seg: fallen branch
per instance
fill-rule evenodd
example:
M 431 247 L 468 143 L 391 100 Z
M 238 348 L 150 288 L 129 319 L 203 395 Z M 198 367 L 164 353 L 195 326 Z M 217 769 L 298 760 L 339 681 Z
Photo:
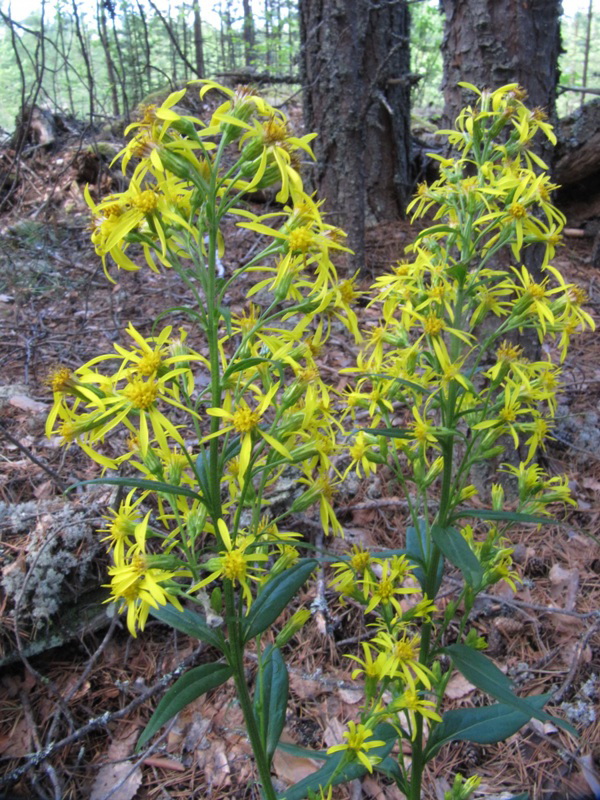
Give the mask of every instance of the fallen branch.
M 51 756 L 65 747 L 78 741 L 90 733 L 100 728 L 106 727 L 109 723 L 124 718 L 158 692 L 166 688 L 173 679 L 180 676 L 188 667 L 192 666 L 206 645 L 202 643 L 187 657 L 180 662 L 173 670 L 162 677 L 154 686 L 150 687 L 119 711 L 111 712 L 106 712 L 98 717 L 92 719 L 82 727 L 57 742 L 50 744 L 28 757 L 26 762 L 6 775 L 0 778 L 0 786 L 6 786 L 14 784 L 31 769 L 39 766 Z

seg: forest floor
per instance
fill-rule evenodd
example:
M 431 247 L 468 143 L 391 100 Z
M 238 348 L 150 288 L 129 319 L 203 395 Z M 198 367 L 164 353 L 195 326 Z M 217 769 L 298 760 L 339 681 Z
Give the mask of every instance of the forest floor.
M 117 273 L 109 284 L 89 241 L 88 218 L 77 177 L 82 165 L 64 152 L 39 153 L 23 165 L 22 188 L 12 209 L 0 217 L 0 231 L 6 264 L 0 275 L 0 561 L 3 571 L 0 618 L 0 785 L 6 785 L 6 798 L 51 798 L 65 800 L 165 800 L 169 798 L 258 799 L 250 754 L 233 688 L 228 684 L 190 705 L 148 751 L 135 755 L 135 743 L 164 687 L 160 677 L 178 667 L 206 661 L 206 649 L 152 620 L 135 640 L 101 603 L 106 564 L 96 544 L 104 510 L 115 498 L 106 487 L 83 487 L 64 498 L 61 488 L 99 475 L 99 469 L 75 448 L 65 450 L 43 434 L 51 397 L 43 378 L 56 363 L 76 367 L 99 353 L 110 352 L 129 322 L 146 335 L 157 312 L 185 301 L 185 293 L 169 273 Z M 575 338 L 566 365 L 556 436 L 543 458 L 552 474 L 568 473 L 577 505 L 560 514 L 560 521 L 540 530 L 530 527 L 514 531 L 515 557 L 523 580 L 516 593 L 503 584 L 479 601 L 471 622 L 489 642 L 489 653 L 525 695 L 554 691 L 551 712 L 571 721 L 581 734 L 577 740 L 552 725 L 534 722 L 502 744 L 488 747 L 459 742 L 445 747 L 428 769 L 423 800 L 442 800 L 455 772 L 483 777 L 475 798 L 508 798 L 528 791 L 531 800 L 562 800 L 600 796 L 600 616 L 600 339 L 591 333 Z M 327 604 L 287 648 L 292 697 L 284 739 L 316 750 L 339 742 L 347 719 L 355 719 L 363 695 L 360 681 L 351 681 L 352 663 L 344 655 L 357 652 L 365 620 L 353 606 L 339 606 L 324 573 L 297 598 L 307 608 L 318 594 Z M 383 548 L 401 548 L 407 521 L 405 508 L 383 472 L 376 479 L 356 483 L 337 499 L 347 541 Z M 406 221 L 398 221 L 369 231 L 368 268 L 375 276 L 399 259 L 415 233 Z M 600 316 L 600 285 L 589 263 L 591 240 L 569 238 L 553 263 L 589 292 L 591 312 Z M 323 353 L 322 372 L 338 390 L 344 386 L 339 371 L 354 360 L 353 344 L 334 337 Z M 334 791 L 334 798 L 398 800 L 402 795 L 375 776 Z M 281 790 L 315 769 L 318 763 L 278 751 L 273 768 Z M 458 674 L 449 683 L 448 702 L 451 707 L 481 705 L 482 694 Z M 226 270 L 243 260 L 251 245 L 250 232 L 232 227 L 225 259 Z M 73 621 L 56 601 L 60 592 L 83 615 L 82 585 L 91 614 Z M 296 527 L 320 545 L 315 517 L 298 517 Z M 457 591 L 456 575 L 448 573 L 441 588 L 442 604 Z M 233 310 L 243 305 L 242 292 L 227 297 Z M 178 327 L 184 320 L 176 316 L 168 321 Z M 29 757 L 44 750 L 45 760 Z

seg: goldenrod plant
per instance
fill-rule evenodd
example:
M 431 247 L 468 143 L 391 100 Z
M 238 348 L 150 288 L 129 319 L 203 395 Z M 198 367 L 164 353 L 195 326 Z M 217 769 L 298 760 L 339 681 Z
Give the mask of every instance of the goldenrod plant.
M 353 304 L 358 296 L 353 280 L 339 280 L 329 254 L 344 249 L 344 233 L 323 220 L 318 203 L 304 190 L 300 172 L 302 158 L 312 158 L 310 142 L 314 135 L 292 136 L 286 116 L 249 89 L 233 90 L 202 80 L 199 98 L 219 92 L 222 100 L 207 123 L 177 110 L 188 88 L 171 94 L 161 107 L 147 107 L 140 121 L 129 126 L 130 140 L 121 154 L 124 175 L 131 175 L 127 189 L 96 201 L 85 191 L 94 219 L 92 239 L 110 280 L 112 269 L 169 269 L 194 300 L 193 306 L 168 310 L 157 316 L 149 336 L 128 325 L 124 343 L 73 371 L 60 367 L 50 377 L 55 400 L 47 422 L 47 434 L 58 433 L 66 444 L 75 442 L 106 471 L 100 481 L 129 490 L 119 507 L 108 515 L 103 533 L 111 557 L 109 602 L 125 615 L 132 636 L 144 628 L 150 614 L 211 645 L 219 658 L 184 674 L 162 700 L 139 742 L 141 746 L 170 718 L 194 698 L 234 677 L 265 798 L 275 798 L 270 775 L 271 760 L 285 721 L 288 676 L 280 651 L 306 621 L 309 612 L 299 611 L 268 645 L 260 642 L 263 633 L 280 616 L 318 563 L 300 555 L 297 532 L 281 528 L 289 515 L 316 505 L 325 532 L 342 532 L 330 501 L 341 476 L 332 462 L 339 425 L 330 392 L 320 375 L 316 358 L 335 325 L 345 325 L 355 339 L 359 336 Z M 254 255 L 226 275 L 227 245 L 223 231 L 226 219 L 254 233 L 258 242 Z M 270 503 L 270 493 L 285 469 L 296 471 L 295 496 L 283 509 Z M 249 211 L 245 198 L 258 189 L 275 186 L 278 210 L 259 216 Z M 240 279 L 250 288 L 244 309 L 234 314 L 225 296 Z M 253 698 L 245 676 L 244 651 L 249 644 L 259 658 Z M 176 329 L 162 321 L 169 313 L 187 318 L 189 325 Z M 119 467 L 134 477 L 118 477 Z
M 332 784 L 349 764 L 386 773 L 410 800 L 421 800 L 424 765 L 449 741 L 467 740 L 485 744 L 499 741 L 518 731 L 530 718 L 550 719 L 543 708 L 548 696 L 516 697 L 508 677 L 484 655 L 486 643 L 468 623 L 476 595 L 502 580 L 514 588 L 520 579 L 513 568 L 508 530 L 515 523 L 544 523 L 556 504 L 572 503 L 566 476 L 551 476 L 534 460 L 551 435 L 561 368 L 571 335 L 595 324 L 583 307 L 585 292 L 567 281 L 551 263 L 565 219 L 549 200 L 554 187 L 530 142 L 538 131 L 556 141 L 541 109 L 528 110 L 516 83 L 489 93 L 464 84 L 477 95 L 477 104 L 461 111 L 454 130 L 445 131 L 456 157 L 438 157 L 441 176 L 432 185 L 421 184 L 410 206 L 415 219 L 429 212 L 434 219 L 408 249 L 410 256 L 374 282 L 371 304 L 381 310 L 378 322 L 368 330 L 354 369 L 355 383 L 345 394 L 346 416 L 354 430 L 350 467 L 368 474 L 381 463 L 390 468 L 406 498 L 411 521 L 402 551 L 379 555 L 357 547 L 336 565 L 332 583 L 342 598 L 363 605 L 369 630 L 358 655 L 348 655 L 357 665 L 352 675 L 365 681 L 365 701 L 359 723 L 351 723 L 343 743 L 328 750 L 346 754 L 328 774 Z M 502 481 L 491 482 L 489 508 L 468 506 L 477 493 L 472 474 L 483 462 L 495 462 L 508 448 L 517 454 L 500 468 L 515 482 L 515 503 L 507 501 Z M 489 706 L 443 712 L 444 691 L 455 669 L 498 702 Z M 462 586 L 451 602 L 437 602 L 445 562 L 461 571 Z M 457 777 L 447 798 L 466 800 L 476 788 L 478 779 Z M 535 277 L 522 262 L 529 246 L 543 248 L 542 277 Z M 528 359 L 520 342 L 532 336 L 539 347 L 539 358 Z M 388 756 L 390 739 L 405 740 L 398 759 Z M 286 800 L 297 800 L 302 794 L 290 791 Z
M 434 210 L 435 222 L 415 239 L 411 258 L 375 281 L 371 302 L 382 312 L 378 324 L 369 330 L 353 372 L 356 382 L 339 397 L 321 380 L 317 357 L 338 323 L 357 344 L 363 340 L 353 305 L 360 294 L 353 279 L 339 280 L 330 253 L 344 249 L 342 231 L 324 222 L 318 202 L 305 192 L 299 169 L 314 136 L 293 137 L 286 117 L 253 92 L 200 81 L 200 97 L 218 91 L 225 98 L 206 123 L 177 109 L 186 91 L 175 92 L 159 107 L 148 107 L 121 154 L 129 188 L 96 202 L 86 193 L 94 218 L 93 242 L 110 279 L 112 269 L 171 269 L 195 303 L 160 313 L 149 336 L 128 325 L 128 342 L 74 370 L 59 368 L 50 376 L 55 398 L 46 431 L 78 445 L 105 470 L 99 481 L 128 489 L 119 507 L 107 515 L 104 537 L 111 557 L 109 602 L 125 615 L 132 636 L 143 629 L 150 615 L 210 645 L 215 659 L 182 675 L 161 700 L 139 741 L 140 748 L 186 704 L 233 677 L 255 758 L 264 799 L 332 798 L 332 786 L 375 771 L 385 774 L 412 800 L 421 798 L 424 766 L 449 741 L 466 739 L 487 744 L 508 737 L 533 717 L 547 720 L 546 696 L 518 698 L 508 679 L 483 653 L 486 644 L 467 623 L 476 595 L 502 579 L 516 585 L 507 531 L 514 522 L 545 522 L 552 504 L 570 502 L 566 478 L 547 475 L 534 458 L 551 432 L 560 372 L 571 334 L 594 324 L 582 307 L 585 295 L 550 265 L 564 219 L 550 202 L 551 185 L 529 143 L 538 130 L 554 139 L 541 111 L 528 111 L 516 84 L 477 94 L 477 106 L 462 111 L 455 130 L 446 132 L 459 156 L 440 159 L 440 180 L 420 187 L 412 206 L 416 217 Z M 286 718 L 289 680 L 282 650 L 310 616 L 300 609 L 276 633 L 265 636 L 319 563 L 302 555 L 301 534 L 283 528 L 286 517 L 316 505 L 325 533 L 343 533 L 332 503 L 335 488 L 351 470 L 368 478 L 384 463 L 393 471 L 408 501 L 411 523 L 401 550 L 374 553 L 355 545 L 347 556 L 332 558 L 332 584 L 342 599 L 363 605 L 369 633 L 353 660 L 353 678 L 364 683 L 365 696 L 359 721 L 351 721 L 341 743 L 318 755 L 326 761 L 314 774 L 277 796 L 270 769 Z M 472 468 L 503 453 L 507 441 L 523 454 L 519 464 L 502 467 L 518 485 L 518 507 L 510 509 L 499 481 L 492 486 L 490 509 L 470 509 Z M 444 692 L 454 668 L 499 702 L 480 708 L 444 712 Z M 228 274 L 220 268 L 227 263 L 226 218 L 255 234 L 262 249 Z M 283 510 L 270 502 L 271 492 L 284 471 L 296 470 L 297 496 Z M 248 210 L 248 194 L 275 185 L 280 209 L 260 216 Z M 446 561 L 460 570 L 464 584 L 444 608 L 437 599 Z M 543 280 L 536 280 L 521 263 L 524 249 L 535 244 L 545 248 Z M 227 306 L 226 294 L 239 279 L 250 285 L 245 309 L 236 315 Z M 543 346 L 539 360 L 527 360 L 514 334 L 535 336 Z M 457 776 L 448 798 L 467 800 L 478 780 Z M 257 667 L 251 692 L 243 662 L 248 646 L 256 653 Z M 160 326 L 168 312 L 189 318 L 189 327 Z

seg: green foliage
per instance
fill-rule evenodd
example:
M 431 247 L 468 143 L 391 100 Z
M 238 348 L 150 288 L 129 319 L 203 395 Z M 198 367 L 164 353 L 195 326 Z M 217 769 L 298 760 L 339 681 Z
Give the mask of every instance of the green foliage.
M 572 15 L 565 14 L 562 19 L 561 27 L 563 50 L 559 59 L 560 79 L 560 86 L 583 86 L 585 57 L 588 50 L 587 86 L 598 89 L 600 85 L 600 50 L 597 45 L 600 38 L 600 11 L 596 2 L 596 10 L 592 12 L 588 43 L 588 11 L 579 10 Z M 582 94 L 572 92 L 566 92 L 559 95 L 557 103 L 558 111 L 561 116 L 567 115 L 579 107 L 582 101 Z M 586 100 L 591 100 L 593 96 L 587 95 Z
M 441 48 L 443 32 L 443 18 L 438 0 L 425 0 L 425 2 L 413 3 L 410 8 L 411 18 L 411 72 L 422 77 L 420 81 L 413 89 L 412 102 L 416 112 L 422 114 L 429 108 L 440 110 L 440 87 L 442 80 L 442 53 Z
M 156 732 L 180 711 L 203 694 L 219 686 L 231 677 L 233 671 L 227 664 L 209 663 L 190 670 L 178 679 L 170 688 L 161 700 L 137 743 L 137 750 L 141 749 L 145 743 L 149 741 Z

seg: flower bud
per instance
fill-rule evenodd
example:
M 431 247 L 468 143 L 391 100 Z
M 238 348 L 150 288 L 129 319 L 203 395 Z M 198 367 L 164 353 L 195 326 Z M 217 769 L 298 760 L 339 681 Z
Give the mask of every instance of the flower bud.
M 291 506 L 290 513 L 296 513 L 303 512 L 309 509 L 319 498 L 319 489 L 313 488 L 306 491 L 299 497 L 295 499 Z
M 163 465 L 153 449 L 148 448 L 142 460 L 144 464 L 153 475 L 161 479 L 163 478 Z
M 222 610 L 223 606 L 222 597 L 222 590 L 217 586 L 212 592 L 210 596 L 210 607 L 217 615 L 221 615 Z
M 492 506 L 493 510 L 498 511 L 502 511 L 504 507 L 504 503 L 505 497 L 504 488 L 499 484 L 493 484 L 491 490 Z
M 295 613 L 285 625 L 275 639 L 275 647 L 281 647 L 288 643 L 305 624 L 311 616 L 311 612 L 307 609 L 301 609 Z

